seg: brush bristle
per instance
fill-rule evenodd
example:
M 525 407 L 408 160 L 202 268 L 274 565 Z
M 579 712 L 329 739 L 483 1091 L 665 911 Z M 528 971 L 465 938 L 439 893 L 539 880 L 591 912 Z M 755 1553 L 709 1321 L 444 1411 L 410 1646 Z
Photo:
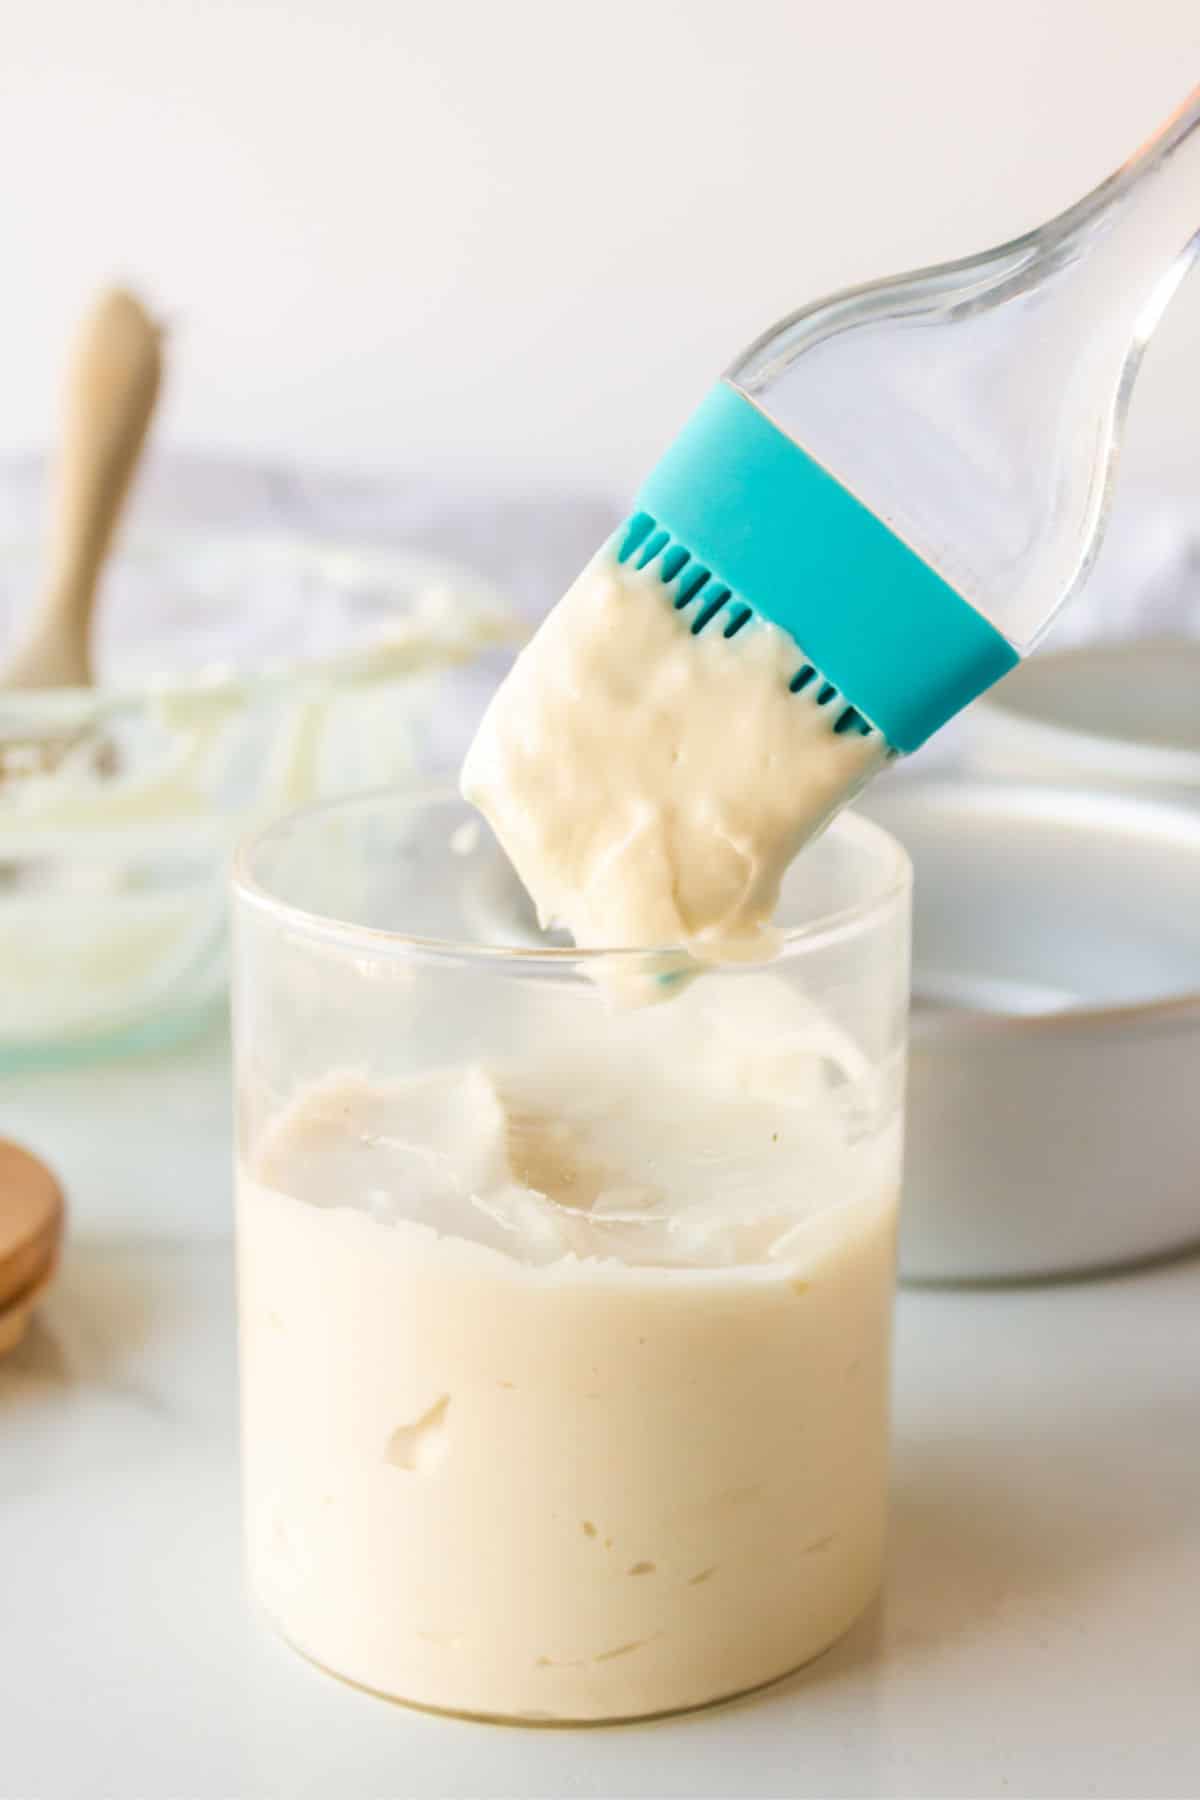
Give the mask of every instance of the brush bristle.
M 698 636 L 723 614 L 723 637 L 731 640 L 754 616 L 754 610 L 691 553 L 687 546 L 672 540 L 671 534 L 649 513 L 641 510 L 628 520 L 617 535 L 616 552 L 619 563 L 631 562 L 638 570 L 652 569 L 672 598 L 675 609 L 680 612 L 699 602 L 691 619 L 691 634 Z M 831 707 L 832 730 L 836 736 L 852 732 L 869 738 L 876 729 L 812 663 L 805 661 L 789 684 L 790 691 L 798 694 L 818 682 L 815 699 L 818 706 Z

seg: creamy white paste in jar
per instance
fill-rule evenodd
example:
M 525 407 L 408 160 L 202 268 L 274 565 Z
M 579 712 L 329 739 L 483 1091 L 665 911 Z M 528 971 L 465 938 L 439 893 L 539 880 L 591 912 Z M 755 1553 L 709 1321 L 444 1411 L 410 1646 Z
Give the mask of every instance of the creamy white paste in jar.
M 238 1206 L 247 1526 L 252 1577 L 261 1600 L 286 1637 L 320 1663 L 368 1688 L 437 1708 L 531 1721 L 605 1720 L 696 1706 L 775 1678 L 822 1651 L 866 1606 L 880 1581 L 885 1515 L 889 1327 L 900 1124 L 865 1133 L 846 1100 L 871 1086 L 854 1048 L 773 976 L 701 979 L 678 1004 L 609 1017 L 603 1036 L 384 1082 L 336 1072 L 296 1094 L 241 1167 Z

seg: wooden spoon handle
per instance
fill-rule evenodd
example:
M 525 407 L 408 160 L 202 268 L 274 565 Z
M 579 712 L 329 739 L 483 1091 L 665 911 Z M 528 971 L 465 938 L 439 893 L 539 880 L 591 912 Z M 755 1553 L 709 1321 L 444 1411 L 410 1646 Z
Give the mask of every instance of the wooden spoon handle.
M 68 377 L 48 583 L 36 635 L 57 637 L 64 653 L 63 681 L 89 682 L 88 626 L 97 582 L 151 420 L 162 376 L 161 332 L 134 295 L 118 288 L 103 294 L 82 323 Z
M 115 288 L 102 296 L 82 323 L 68 374 L 52 555 L 53 586 L 77 600 L 92 593 L 149 426 L 161 380 L 161 333 L 135 296 Z

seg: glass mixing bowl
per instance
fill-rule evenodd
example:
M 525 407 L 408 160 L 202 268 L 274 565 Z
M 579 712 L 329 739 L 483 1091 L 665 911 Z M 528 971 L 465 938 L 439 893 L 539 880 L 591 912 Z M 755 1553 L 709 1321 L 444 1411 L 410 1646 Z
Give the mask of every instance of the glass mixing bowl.
M 96 635 L 98 685 L 91 689 L 0 693 L 0 1067 L 162 1042 L 201 1020 L 224 991 L 226 873 L 233 845 L 245 831 L 297 806 L 393 781 L 410 772 L 448 669 L 517 634 L 514 619 L 489 582 L 444 561 L 393 549 L 359 547 L 286 536 L 227 536 L 173 531 L 126 536 L 106 577 Z M 40 545 L 27 536 L 0 543 L 0 648 L 38 580 Z

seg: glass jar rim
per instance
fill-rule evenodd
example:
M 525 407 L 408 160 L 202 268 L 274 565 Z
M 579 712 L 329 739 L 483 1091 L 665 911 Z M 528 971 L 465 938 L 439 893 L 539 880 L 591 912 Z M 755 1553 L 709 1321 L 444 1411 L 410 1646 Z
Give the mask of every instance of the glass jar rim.
M 322 818 L 390 804 L 412 813 L 452 802 L 466 804 L 451 781 L 429 781 L 418 785 L 377 788 L 316 803 L 279 816 L 241 840 L 234 853 L 230 886 L 236 899 L 292 929 L 341 948 L 419 960 L 484 965 L 512 973 L 536 971 L 550 976 L 593 975 L 599 966 L 640 966 L 655 958 L 690 956 L 685 946 L 621 947 L 519 946 L 468 939 L 441 938 L 362 924 L 309 908 L 274 894 L 253 869 L 255 855 L 276 836 Z M 879 879 L 865 898 L 779 932 L 779 951 L 767 962 L 716 962 L 702 965 L 714 974 L 752 973 L 795 954 L 815 952 L 864 933 L 912 888 L 912 866 L 905 847 L 879 824 L 846 810 L 835 817 L 825 829 L 867 850 L 876 864 Z

